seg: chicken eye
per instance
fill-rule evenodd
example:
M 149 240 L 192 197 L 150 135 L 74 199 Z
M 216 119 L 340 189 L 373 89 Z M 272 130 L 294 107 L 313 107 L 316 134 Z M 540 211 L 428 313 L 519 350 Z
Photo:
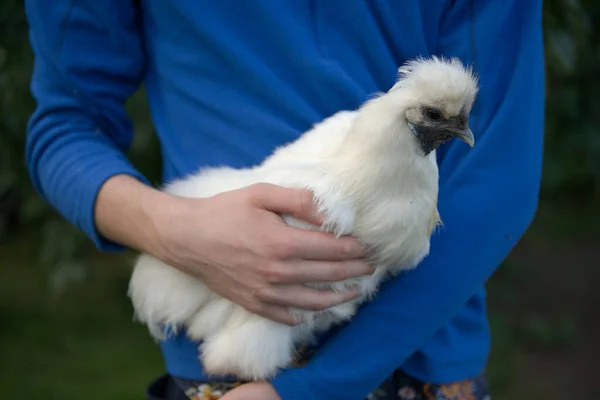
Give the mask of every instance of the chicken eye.
M 432 120 L 433 121 L 439 121 L 441 118 L 441 113 L 435 109 L 427 108 L 426 110 L 425 108 L 425 113 L 428 119 Z

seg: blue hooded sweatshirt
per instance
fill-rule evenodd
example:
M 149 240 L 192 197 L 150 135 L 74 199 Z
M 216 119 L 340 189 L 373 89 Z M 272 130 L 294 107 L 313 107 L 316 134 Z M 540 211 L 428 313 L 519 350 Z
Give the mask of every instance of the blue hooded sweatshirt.
M 279 145 L 293 140 L 314 123 L 340 110 L 356 108 L 374 92 L 388 90 L 396 80 L 398 66 L 411 57 L 432 55 L 455 56 L 474 67 L 480 79 L 480 91 L 472 113 L 471 124 L 477 144 L 472 150 L 455 140 L 439 148 L 440 182 L 439 209 L 445 225 L 432 239 L 431 253 L 418 268 L 384 284 L 376 299 L 363 306 L 351 322 L 333 332 L 305 367 L 284 369 L 272 382 L 283 400 L 361 400 L 397 367 L 425 382 L 446 382 L 467 378 L 483 371 L 491 343 L 486 315 L 484 284 L 524 233 L 536 211 L 542 163 L 544 92 L 544 66 L 541 0 L 344 0 L 219 0 L 141 0 L 139 4 L 126 0 L 26 0 L 26 8 L 35 60 L 31 89 L 38 105 L 28 124 L 26 158 L 33 183 L 43 197 L 106 252 L 123 248 L 98 235 L 92 214 L 100 185 L 115 174 L 128 174 L 147 182 L 124 155 L 134 132 L 123 105 L 143 82 L 164 159 L 163 180 L 173 180 L 205 166 L 227 165 L 241 167 L 258 163 Z M 197 346 L 182 334 L 161 344 L 168 373 L 184 378 L 202 379 L 203 371 L 197 360 Z

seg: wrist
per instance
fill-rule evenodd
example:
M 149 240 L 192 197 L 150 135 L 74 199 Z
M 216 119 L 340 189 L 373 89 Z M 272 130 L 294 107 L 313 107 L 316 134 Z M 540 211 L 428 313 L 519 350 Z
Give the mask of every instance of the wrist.
M 167 204 L 172 196 L 151 187 L 128 175 L 116 175 L 106 181 L 99 191 L 95 206 L 95 222 L 99 233 L 107 239 L 136 250 L 154 254 L 161 251 L 161 234 L 160 215 L 164 209 L 169 208 Z
M 177 215 L 175 211 L 179 208 L 180 199 L 175 196 L 154 189 L 150 189 L 140 194 L 137 211 L 137 224 L 140 233 L 135 237 L 139 238 L 138 243 L 136 248 L 140 251 L 148 253 L 163 260 L 169 252 L 168 248 L 171 241 L 172 233 L 171 228 Z
M 178 268 L 185 268 L 191 258 L 197 259 L 199 248 L 205 248 L 205 225 L 203 222 L 207 220 L 204 210 L 205 199 L 183 197 L 156 190 L 145 192 L 140 198 L 140 220 L 145 221 L 144 234 L 139 236 L 144 239 L 139 245 L 141 251 L 146 252 L 163 261 Z M 193 250 L 190 254 L 190 240 L 193 236 Z

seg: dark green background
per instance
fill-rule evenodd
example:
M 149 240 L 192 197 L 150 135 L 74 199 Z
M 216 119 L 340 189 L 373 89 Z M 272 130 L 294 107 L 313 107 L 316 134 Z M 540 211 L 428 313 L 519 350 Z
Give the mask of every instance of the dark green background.
M 600 78 L 600 1 L 554 0 L 545 2 L 544 18 L 547 62 L 547 119 L 543 187 L 538 215 L 529 232 L 489 283 L 490 318 L 493 331 L 493 351 L 489 369 L 494 399 L 599 399 L 600 315 L 600 210 Z M 24 166 L 25 123 L 34 106 L 28 90 L 32 62 L 21 0 L 0 1 L 0 399 L 142 399 L 144 384 L 163 369 L 159 351 L 142 326 L 135 324 L 125 290 L 133 254 L 99 254 L 81 234 L 65 222 L 34 193 Z M 161 159 L 141 91 L 128 105 L 136 127 L 136 138 L 130 153 L 134 163 L 156 183 Z M 8 219 L 9 199 L 16 199 L 19 207 L 17 214 Z

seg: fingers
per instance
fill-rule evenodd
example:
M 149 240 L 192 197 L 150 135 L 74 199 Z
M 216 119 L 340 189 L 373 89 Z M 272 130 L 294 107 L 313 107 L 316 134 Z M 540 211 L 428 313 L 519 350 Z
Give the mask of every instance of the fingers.
M 287 188 L 275 185 L 265 183 L 261 183 L 250 186 L 252 199 L 255 205 L 275 213 L 282 214 L 286 214 L 306 221 L 318 226 L 323 222 L 315 206 L 314 206 L 312 193 L 308 190 Z
M 336 238 L 333 234 L 288 227 L 277 235 L 277 248 L 278 256 L 282 258 L 297 258 L 335 261 L 346 260 L 365 256 L 365 249 L 356 239 L 349 236 Z M 312 193 L 306 190 L 286 188 L 270 184 L 263 183 L 254 185 L 250 188 L 253 202 L 257 206 L 276 213 L 287 214 L 317 225 L 321 225 L 322 220 L 313 203 Z
M 343 292 L 338 292 L 331 290 L 321 290 L 299 285 L 290 285 L 286 286 L 281 285 L 277 286 L 269 286 L 257 291 L 256 297 L 263 302 L 276 305 L 301 309 L 311 311 L 321 311 L 357 298 L 360 294 L 355 290 L 350 290 Z
M 334 282 L 343 281 L 347 279 L 368 275 L 373 273 L 373 268 L 363 259 L 356 259 L 348 261 L 322 261 L 294 260 L 272 264 L 269 268 L 265 268 L 264 274 L 267 281 L 272 284 L 299 284 L 321 282 Z
M 284 254 L 291 258 L 295 258 L 311 260 L 344 261 L 364 257 L 366 253 L 365 247 L 354 237 L 348 236 L 337 237 L 330 233 L 286 227 L 286 233 L 279 236 L 279 240 L 284 243 L 282 247 L 288 246 L 288 254 Z

